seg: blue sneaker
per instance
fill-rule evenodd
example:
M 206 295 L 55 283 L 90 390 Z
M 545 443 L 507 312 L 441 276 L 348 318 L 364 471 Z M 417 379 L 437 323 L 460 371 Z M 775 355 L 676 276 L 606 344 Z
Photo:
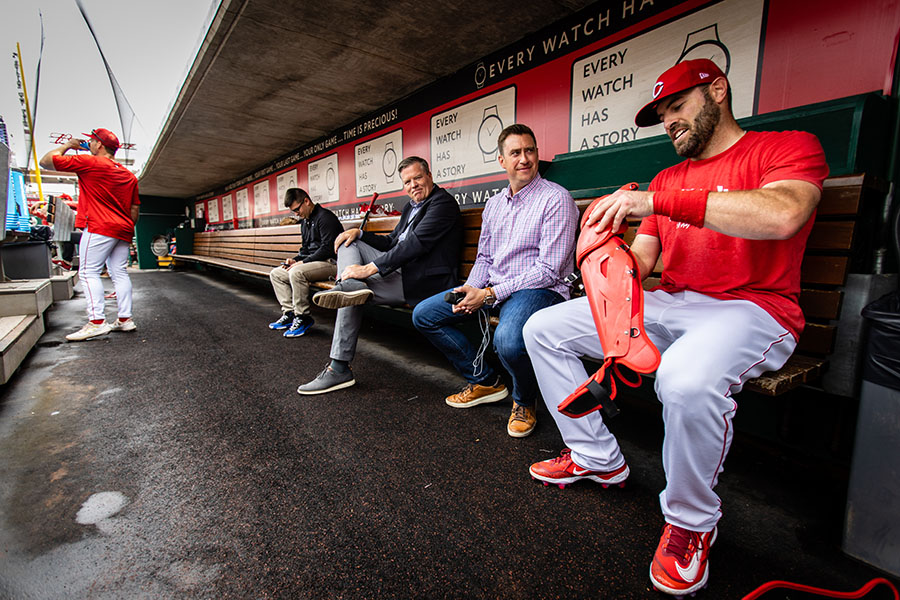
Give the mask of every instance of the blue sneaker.
M 294 318 L 289 328 L 283 333 L 284 337 L 298 337 L 304 335 L 314 323 L 314 320 L 310 317 L 306 315 L 302 315 Z
M 292 323 L 294 319 L 294 314 L 291 312 L 287 312 L 282 315 L 277 321 L 273 322 L 268 325 L 269 329 L 278 330 L 288 329 Z

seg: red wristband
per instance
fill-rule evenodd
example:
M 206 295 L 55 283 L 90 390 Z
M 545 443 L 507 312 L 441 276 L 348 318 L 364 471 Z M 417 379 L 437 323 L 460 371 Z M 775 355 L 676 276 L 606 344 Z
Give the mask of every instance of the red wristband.
M 667 216 L 674 221 L 685 223 L 698 227 L 703 227 L 704 223 L 709 190 L 679 190 L 677 191 L 655 191 L 653 197 L 653 206 L 655 214 Z

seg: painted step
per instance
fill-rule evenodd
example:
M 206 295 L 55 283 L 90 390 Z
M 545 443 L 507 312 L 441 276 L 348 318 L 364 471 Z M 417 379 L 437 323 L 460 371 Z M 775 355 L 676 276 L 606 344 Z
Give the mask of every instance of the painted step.
M 0 317 L 0 384 L 5 384 L 12 376 L 15 371 L 44 332 L 43 318 L 39 315 L 16 315 Z
M 18 280 L 0 283 L 0 317 L 28 314 L 33 315 L 41 315 L 53 302 L 53 293 L 50 279 L 37 279 L 33 280 Z

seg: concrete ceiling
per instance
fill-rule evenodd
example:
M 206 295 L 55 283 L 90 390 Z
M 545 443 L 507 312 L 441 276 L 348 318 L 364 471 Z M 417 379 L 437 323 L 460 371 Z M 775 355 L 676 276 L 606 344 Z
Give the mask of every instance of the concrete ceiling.
M 315 2 L 273 0 L 223 0 L 140 178 L 141 194 L 181 198 L 193 197 L 236 180 L 262 166 L 475 61 L 592 4 L 596 0 L 533 0 L 516 3 L 463 0 L 442 2 L 322 0 Z

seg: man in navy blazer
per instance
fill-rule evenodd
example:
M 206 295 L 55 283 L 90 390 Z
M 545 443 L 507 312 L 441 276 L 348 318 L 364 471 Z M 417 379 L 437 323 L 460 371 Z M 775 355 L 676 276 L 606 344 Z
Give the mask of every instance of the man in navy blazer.
M 422 300 L 457 285 L 457 269 L 462 238 L 462 224 L 458 203 L 447 191 L 434 184 L 427 161 L 412 155 L 399 163 L 398 172 L 410 202 L 404 207 L 398 224 L 390 234 L 375 234 L 355 229 L 344 231 L 335 241 L 339 279 L 333 289 L 316 293 L 311 300 L 320 307 L 338 309 L 330 356 L 332 360 L 315 379 L 298 387 L 298 393 L 305 395 L 321 394 L 352 386 L 356 383 L 349 365 L 354 355 L 362 320 L 362 304 L 370 301 L 386 305 L 414 305 Z

